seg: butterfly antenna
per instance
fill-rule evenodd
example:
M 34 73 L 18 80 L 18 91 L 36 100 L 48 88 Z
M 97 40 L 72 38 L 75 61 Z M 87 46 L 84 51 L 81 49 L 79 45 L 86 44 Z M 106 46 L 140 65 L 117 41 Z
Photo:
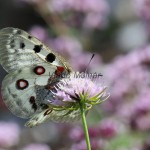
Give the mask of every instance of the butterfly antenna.
M 85 74 L 86 73 L 92 60 L 94 58 L 95 54 L 92 54 L 92 56 L 85 70 Z

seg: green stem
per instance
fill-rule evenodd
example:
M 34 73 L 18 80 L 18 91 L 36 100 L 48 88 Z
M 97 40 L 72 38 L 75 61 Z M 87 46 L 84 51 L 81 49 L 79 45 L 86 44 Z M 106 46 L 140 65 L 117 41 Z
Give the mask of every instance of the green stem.
M 87 124 L 85 114 L 84 108 L 82 103 L 80 103 L 80 107 L 82 119 L 83 127 L 85 135 L 87 147 L 87 150 L 91 150 L 91 148 L 89 136 Z

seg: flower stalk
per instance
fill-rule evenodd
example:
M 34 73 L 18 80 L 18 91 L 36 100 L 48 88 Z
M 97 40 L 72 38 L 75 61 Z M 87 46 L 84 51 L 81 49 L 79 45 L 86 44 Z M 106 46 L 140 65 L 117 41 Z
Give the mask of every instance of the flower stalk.
M 86 119 L 85 114 L 84 103 L 80 102 L 79 102 L 81 114 L 82 122 L 85 136 L 87 146 L 87 150 L 91 150 L 91 146 L 90 141 L 88 130 Z

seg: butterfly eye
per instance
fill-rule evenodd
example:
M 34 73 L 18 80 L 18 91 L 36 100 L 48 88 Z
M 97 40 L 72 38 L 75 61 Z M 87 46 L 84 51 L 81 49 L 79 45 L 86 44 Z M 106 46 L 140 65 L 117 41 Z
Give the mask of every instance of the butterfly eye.
M 34 68 L 34 73 L 38 75 L 41 75 L 45 73 L 45 68 L 42 66 L 38 66 Z
M 29 85 L 27 80 L 21 79 L 19 79 L 16 83 L 17 88 L 21 90 L 22 90 L 28 87 L 28 85 Z

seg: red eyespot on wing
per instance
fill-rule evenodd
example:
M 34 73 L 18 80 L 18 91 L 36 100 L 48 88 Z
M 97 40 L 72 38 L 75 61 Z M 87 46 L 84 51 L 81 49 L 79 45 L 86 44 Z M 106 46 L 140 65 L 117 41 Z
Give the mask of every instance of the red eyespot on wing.
M 17 88 L 21 90 L 22 90 L 28 87 L 29 84 L 27 80 L 22 79 L 18 79 L 20 80 L 17 80 L 16 85 Z
M 57 65 L 57 70 L 61 72 L 65 71 L 64 70 L 64 67 L 58 66 Z
M 60 74 L 64 71 L 64 67 L 58 66 L 57 65 L 57 70 L 55 72 L 56 75 L 62 75 Z
M 38 75 L 41 75 L 45 73 L 45 68 L 42 66 L 38 66 L 34 68 L 34 73 Z

